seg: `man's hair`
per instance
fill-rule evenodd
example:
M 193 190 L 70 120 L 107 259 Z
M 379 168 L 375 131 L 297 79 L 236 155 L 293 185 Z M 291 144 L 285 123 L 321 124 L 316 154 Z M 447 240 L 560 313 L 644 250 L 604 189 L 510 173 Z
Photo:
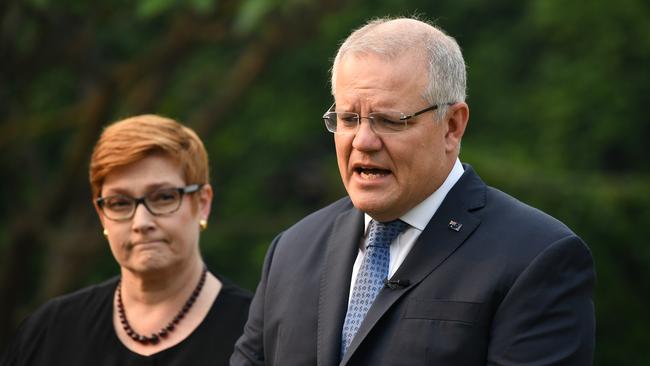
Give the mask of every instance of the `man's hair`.
M 370 21 L 365 25 L 353 32 L 341 45 L 334 60 L 331 72 L 331 91 L 333 96 L 335 91 L 337 68 L 345 56 L 349 54 L 357 55 L 372 54 L 380 56 L 389 61 L 394 60 L 404 54 L 413 54 L 413 52 L 426 63 L 428 82 L 422 93 L 422 98 L 430 104 L 441 104 L 437 114 L 440 118 L 446 111 L 445 103 L 465 101 L 466 95 L 466 66 L 460 48 L 455 39 L 445 33 L 440 29 L 427 22 L 414 18 L 378 18 Z
M 140 115 L 118 121 L 108 126 L 102 133 L 94 148 L 90 162 L 89 175 L 93 198 L 99 197 L 104 181 L 108 175 L 116 169 L 136 162 L 155 154 L 162 154 L 172 159 L 179 164 L 186 184 L 204 184 L 209 183 L 209 176 L 208 155 L 202 142 L 193 130 L 171 119 L 155 115 Z

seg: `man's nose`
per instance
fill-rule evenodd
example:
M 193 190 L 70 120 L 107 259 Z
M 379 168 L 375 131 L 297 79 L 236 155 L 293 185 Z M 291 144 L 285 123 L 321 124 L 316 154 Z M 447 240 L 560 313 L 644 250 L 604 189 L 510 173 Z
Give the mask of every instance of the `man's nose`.
M 381 148 L 382 144 L 381 138 L 378 135 L 374 130 L 372 126 L 372 120 L 367 117 L 360 117 L 358 129 L 354 137 L 352 144 L 353 148 L 363 151 L 369 151 L 378 150 Z

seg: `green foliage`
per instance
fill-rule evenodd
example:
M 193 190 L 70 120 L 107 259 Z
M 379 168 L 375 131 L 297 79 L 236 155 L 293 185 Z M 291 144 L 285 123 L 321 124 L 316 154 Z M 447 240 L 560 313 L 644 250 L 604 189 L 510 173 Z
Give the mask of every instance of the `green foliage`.
M 261 23 L 261 19 L 271 10 L 274 5 L 275 1 L 263 0 L 245 0 L 242 5 L 235 26 L 235 30 L 239 33 L 248 33 Z
M 416 0 L 382 1 L 251 0 L 241 1 L 208 0 L 66 1 L 31 0 L 2 6 L 0 42 L 0 178 L 4 185 L 0 193 L 0 290 L 0 329 L 12 329 L 22 316 L 47 298 L 114 275 L 119 271 L 104 241 L 92 207 L 87 182 L 87 165 L 92 145 L 104 124 L 133 114 L 157 113 L 178 119 L 199 131 L 209 151 L 215 198 L 209 229 L 201 235 L 202 251 L 208 266 L 253 290 L 265 252 L 274 236 L 308 213 L 345 194 L 338 175 L 331 136 L 324 129 L 320 117 L 331 102 L 328 71 L 340 41 L 370 17 L 419 14 L 433 20 L 461 43 L 468 67 L 470 119 L 460 159 L 473 165 L 485 181 L 562 220 L 586 240 L 593 252 L 598 274 L 596 300 L 598 333 L 595 365 L 650 365 L 647 305 L 650 301 L 650 163 L 649 125 L 645 117 L 650 79 L 650 7 L 644 0 L 594 1 L 587 4 L 555 0 L 435 1 Z M 8 335 L 0 333 L 0 347 Z
M 139 17 L 146 19 L 164 15 L 170 12 L 185 8 L 193 10 L 201 14 L 206 14 L 211 12 L 216 6 L 216 0 L 192 0 L 188 1 L 174 0 L 141 0 L 136 3 L 136 12 Z

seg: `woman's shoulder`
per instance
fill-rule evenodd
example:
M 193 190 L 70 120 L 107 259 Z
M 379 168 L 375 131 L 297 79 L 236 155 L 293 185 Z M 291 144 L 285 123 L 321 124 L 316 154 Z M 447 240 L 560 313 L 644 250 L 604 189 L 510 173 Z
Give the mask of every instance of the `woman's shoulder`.
M 222 287 L 217 297 L 212 306 L 212 316 L 219 318 L 217 322 L 223 324 L 230 324 L 231 327 L 240 331 L 247 318 L 250 305 L 252 300 L 253 294 L 249 291 L 237 285 L 228 279 L 220 275 L 215 274 L 222 283 Z
M 226 364 L 232 352 L 235 342 L 241 335 L 248 316 L 249 309 L 252 298 L 251 292 L 235 284 L 228 279 L 214 272 L 212 272 L 222 283 L 221 290 L 214 301 L 208 314 L 202 323 L 202 325 L 196 332 L 194 339 L 201 345 L 200 349 L 209 349 L 209 356 L 206 354 L 205 356 L 219 361 L 215 364 Z M 221 340 L 215 344 L 214 339 Z
M 115 277 L 98 284 L 88 286 L 70 293 L 53 298 L 41 306 L 26 319 L 23 323 L 23 327 L 28 331 L 37 328 L 50 326 L 54 323 L 66 323 L 72 319 L 78 322 L 84 318 L 94 319 L 99 311 L 108 304 L 113 304 L 111 299 L 119 277 Z
M 253 294 L 248 290 L 236 284 L 227 278 L 218 274 L 214 275 L 220 280 L 222 284 L 222 288 L 219 296 L 227 297 L 230 301 L 234 301 L 239 302 L 248 306 L 252 300 Z
M 110 316 L 110 309 L 112 302 L 111 297 L 117 284 L 117 276 L 102 283 L 86 287 L 76 291 L 53 298 L 42 305 L 24 320 L 14 335 L 13 341 L 7 349 L 4 356 L 15 358 L 17 364 L 33 364 L 29 362 L 17 362 L 25 358 L 29 359 L 60 352 L 56 350 L 69 344 L 64 340 L 68 339 L 72 342 L 83 338 L 88 325 L 99 321 L 102 316 Z M 108 307 L 109 313 L 105 312 Z M 7 364 L 15 364 L 11 362 Z
M 70 293 L 56 297 L 47 302 L 34 313 L 34 316 L 41 314 L 61 311 L 74 312 L 81 308 L 87 312 L 89 306 L 94 304 L 99 305 L 104 305 L 107 299 L 112 297 L 118 282 L 118 277 L 114 277 L 101 283 L 88 286 Z M 112 304 L 112 300 L 107 303 Z

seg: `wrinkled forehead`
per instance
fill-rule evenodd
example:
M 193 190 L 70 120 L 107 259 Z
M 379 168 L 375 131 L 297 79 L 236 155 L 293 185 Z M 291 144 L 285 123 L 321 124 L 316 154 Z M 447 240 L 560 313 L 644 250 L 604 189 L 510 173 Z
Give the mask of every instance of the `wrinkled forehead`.
M 426 55 L 423 51 L 411 48 L 406 48 L 392 52 L 376 52 L 372 50 L 366 50 L 362 49 L 354 50 L 350 50 L 341 56 L 339 61 L 341 64 L 350 60 L 362 61 L 365 59 L 372 59 L 384 62 L 386 66 L 394 68 L 408 65 L 414 70 L 426 70 L 427 66 Z
M 428 67 L 417 52 L 408 52 L 391 59 L 383 55 L 372 53 L 360 52 L 347 54 L 341 61 L 336 71 L 337 76 L 333 81 L 337 91 L 342 92 L 341 87 L 348 91 L 352 90 L 356 92 L 384 90 L 391 92 L 401 91 L 407 88 L 411 93 L 415 88 L 418 93 L 424 90 L 428 79 Z M 338 98 L 341 93 L 335 93 Z
M 403 70 L 407 70 L 409 75 L 415 76 L 413 87 L 417 85 L 421 86 L 427 83 L 429 79 L 429 66 L 426 60 L 426 55 L 423 49 L 413 48 L 400 48 L 396 49 L 384 49 L 380 50 L 363 48 L 352 48 L 339 55 L 332 70 L 332 94 L 334 95 L 340 81 L 339 79 L 346 74 L 346 68 L 351 64 L 356 64 L 373 61 L 376 65 L 378 60 L 382 65 L 381 69 L 375 77 L 380 78 L 385 78 L 387 73 L 393 73 Z M 347 73 L 348 78 L 351 75 Z

